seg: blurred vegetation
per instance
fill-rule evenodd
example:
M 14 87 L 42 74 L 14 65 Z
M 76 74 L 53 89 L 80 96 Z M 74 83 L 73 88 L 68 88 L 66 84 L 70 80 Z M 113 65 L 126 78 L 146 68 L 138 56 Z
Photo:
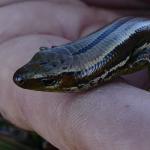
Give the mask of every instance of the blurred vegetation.
M 59 150 L 53 146 L 49 143 L 43 139 L 38 135 L 34 132 L 29 132 L 21 129 L 14 126 L 3 118 L 4 117 L 0 116 L 0 150 Z

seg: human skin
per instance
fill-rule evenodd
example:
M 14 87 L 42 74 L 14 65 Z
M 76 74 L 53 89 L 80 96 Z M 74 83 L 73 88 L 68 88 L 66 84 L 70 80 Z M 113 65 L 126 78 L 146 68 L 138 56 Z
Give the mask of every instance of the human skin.
M 51 93 L 32 91 L 19 88 L 14 84 L 12 80 L 14 72 L 20 67 L 29 61 L 34 54 L 38 51 L 39 47 L 44 46 L 60 45 L 72 41 L 93 31 L 119 17 L 126 15 L 136 15 L 150 16 L 150 11 L 147 10 L 143 11 L 143 6 L 148 7 L 150 4 L 135 0 L 130 3 L 131 0 L 114 1 L 105 0 L 104 3 L 97 1 L 97 7 L 86 6 L 85 3 L 77 0 L 43 0 L 39 1 L 25 0 L 1 0 L 0 3 L 0 81 L 0 112 L 6 119 L 18 126 L 25 129 L 35 131 L 61 150 L 142 150 L 149 150 L 150 144 L 150 93 L 142 89 L 149 86 L 149 79 L 147 70 L 131 75 L 126 76 L 100 87 L 84 93 Z M 134 10 L 134 5 L 137 8 Z M 91 3 L 96 1 L 91 1 Z

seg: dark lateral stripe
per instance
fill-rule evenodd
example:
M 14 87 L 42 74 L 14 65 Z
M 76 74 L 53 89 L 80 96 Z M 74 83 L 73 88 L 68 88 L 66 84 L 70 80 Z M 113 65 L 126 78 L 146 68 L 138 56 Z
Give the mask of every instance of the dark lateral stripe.
M 131 19 L 131 17 L 129 18 L 125 18 L 121 20 L 114 25 L 113 24 L 113 28 L 112 26 L 98 37 L 98 38 L 86 46 L 80 49 L 76 52 L 71 55 L 77 55 L 82 53 L 86 53 L 85 52 L 93 47 L 110 34 L 118 28 Z

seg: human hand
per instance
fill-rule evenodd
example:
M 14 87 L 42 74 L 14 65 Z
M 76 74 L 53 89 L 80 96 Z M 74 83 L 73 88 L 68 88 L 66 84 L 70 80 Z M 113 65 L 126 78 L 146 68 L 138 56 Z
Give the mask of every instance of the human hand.
M 144 7 L 142 3 L 135 6 L 140 7 L 133 12 L 127 12 L 127 9 L 117 9 L 109 7 L 105 10 L 100 7 L 105 4 L 99 4 L 99 8 L 87 7 L 83 2 L 71 0 L 58 0 L 28 1 L 24 2 L 23 0 L 18 3 L 14 0 L 2 0 L 0 4 L 5 6 L 0 8 L 0 71 L 0 93 L 1 97 L 0 102 L 0 111 L 4 117 L 20 127 L 27 129 L 36 131 L 38 133 L 61 150 L 73 150 L 77 149 L 84 150 L 100 150 L 110 150 L 108 149 L 117 150 L 148 150 L 150 146 L 149 142 L 150 138 L 149 125 L 150 127 L 150 116 L 149 118 L 150 108 L 149 93 L 132 85 L 135 85 L 139 87 L 145 87 L 145 83 L 149 81 L 146 73 L 135 74 L 116 81 L 110 83 L 86 93 L 48 93 L 25 90 L 18 87 L 14 84 L 12 80 L 14 72 L 21 66 L 28 62 L 39 47 L 44 46 L 59 45 L 74 40 L 91 32 L 111 21 L 123 15 L 131 15 L 131 13 L 150 16 L 150 12 L 141 10 L 140 6 Z M 126 79 L 130 84 L 125 83 Z M 138 80 L 143 76 L 143 80 Z M 136 4 L 136 0 L 132 3 Z M 127 0 L 125 2 L 127 5 Z

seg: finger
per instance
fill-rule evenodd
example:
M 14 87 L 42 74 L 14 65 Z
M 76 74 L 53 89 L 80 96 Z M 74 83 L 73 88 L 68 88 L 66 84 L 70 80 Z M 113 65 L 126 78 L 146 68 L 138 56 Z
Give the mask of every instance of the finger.
M 37 0 L 1 0 L 0 2 L 0 6 L 3 6 L 16 3 L 18 2 L 31 1 L 29 2 L 34 1 L 39 1 Z M 79 0 L 73 1 L 75 0 L 41 0 L 43 1 L 47 1 L 61 4 L 62 3 L 69 3 L 78 4 L 82 4 Z
M 46 134 L 45 130 L 43 134 L 41 129 L 43 125 L 41 125 L 40 116 L 45 116 L 43 121 L 48 118 L 49 121 L 44 123 L 44 124 L 52 126 L 56 126 L 56 122 L 51 121 L 55 118 L 53 118 L 50 121 L 51 116 L 56 116 L 57 119 L 57 114 L 55 114 L 55 110 L 58 109 L 59 105 L 64 101 L 74 96 L 72 95 L 71 94 L 68 98 L 63 94 L 35 92 L 21 89 L 14 84 L 13 81 L 13 75 L 16 69 L 21 66 L 31 58 L 33 54 L 37 49 L 35 48 L 39 47 L 44 44 L 49 46 L 54 44 L 55 45 L 64 43 L 68 42 L 67 40 L 57 37 L 51 37 L 43 35 L 44 36 L 27 36 L 20 38 L 15 39 L 8 42 L 0 46 L 1 51 L 0 58 L 0 66 L 1 70 L 0 79 L 0 93 L 1 97 L 0 102 L 0 111 L 3 113 L 4 117 L 11 121 L 15 124 L 21 127 L 26 129 L 35 130 L 40 134 L 47 137 L 50 141 L 55 142 L 57 142 L 56 138 L 58 133 L 56 133 L 56 137 L 52 135 L 55 135 L 55 131 L 49 130 Z M 39 126 L 35 127 L 28 121 L 28 117 L 30 116 L 32 121 L 32 113 L 37 113 L 38 113 L 37 118 L 33 119 L 33 122 L 38 121 L 40 122 Z M 41 105 L 39 110 L 36 112 L 38 110 L 34 109 L 38 107 L 33 103 L 34 101 L 37 104 Z M 32 107 L 29 107 L 25 106 L 26 104 Z M 61 142 L 61 138 L 60 136 L 60 140 Z M 51 41 L 51 43 L 48 42 Z M 28 112 L 28 114 L 25 113 Z
M 52 17 L 51 18 L 49 21 L 48 19 L 50 15 L 51 12 L 49 10 L 47 13 L 47 11 L 51 5 L 50 6 L 49 2 L 31 2 L 33 1 L 30 2 L 20 3 L 0 8 L 0 29 L 1 27 L 0 33 L 1 41 L 3 41 L 12 38 L 12 37 L 27 34 L 32 34 L 49 33 L 58 34 L 54 32 L 52 31 L 57 31 L 60 36 L 62 32 L 61 32 L 58 23 L 57 25 L 55 20 L 55 23 Z M 42 9 L 42 14 L 41 12 Z
M 93 149 L 98 150 L 100 146 L 102 150 L 109 149 L 114 149 L 114 150 L 118 149 L 139 150 L 143 149 L 146 150 L 149 148 L 150 133 L 149 131 L 150 119 L 149 115 L 150 111 L 149 106 L 150 108 L 150 103 L 149 99 L 150 95 L 149 93 L 135 88 L 126 84 L 120 82 L 116 83 L 114 84 L 110 84 L 93 91 L 93 92 L 81 95 L 72 101 L 67 103 L 69 105 L 68 109 L 64 109 L 64 113 L 62 113 L 65 119 L 65 125 L 63 125 L 63 129 L 64 133 L 68 138 L 64 139 L 72 146 L 70 150 L 74 145 L 75 149 L 84 149 L 88 150 Z
M 11 4 L 18 2 L 20 1 L 18 0 L 1 0 L 0 2 L 0 6 L 3 6 Z M 22 2 L 25 0 L 20 0 Z
M 144 8 L 142 9 L 149 8 L 150 8 L 149 3 L 149 1 L 147 0 L 144 1 L 140 0 L 142 1 L 136 0 L 131 0 L 133 1 L 127 0 L 111 0 L 113 1 L 105 0 L 101 1 L 97 0 L 82 0 L 90 4 L 98 5 L 102 7 L 108 8 L 112 8 L 127 9 L 125 8 L 130 9 L 128 8 L 132 9 L 130 8 L 134 9 L 139 8 L 137 9 Z
M 30 36 L 26 36 L 14 39 L 0 45 L 0 67 L 1 71 L 0 76 L 0 93 L 1 97 L 0 104 L 0 109 L 4 116 L 8 119 L 15 123 L 17 123 L 21 126 L 27 126 L 23 123 L 22 125 L 21 117 L 18 122 L 18 104 L 16 103 L 16 99 L 18 99 L 24 95 L 24 91 L 22 91 L 22 93 L 17 94 L 15 90 L 12 90 L 17 88 L 13 82 L 13 75 L 16 70 L 30 60 L 35 52 L 39 50 L 39 47 L 43 46 L 51 47 L 51 45 L 55 45 L 64 43 L 68 42 L 67 40 L 57 37 L 53 37 L 45 35 L 41 35 L 37 36 L 32 35 Z M 6 112 L 10 115 L 4 114 Z M 16 88 L 13 87 L 15 86 Z
M 78 37 L 81 29 L 83 26 L 92 20 L 94 20 L 92 16 L 92 11 L 89 11 L 88 7 L 76 5 L 68 4 L 63 4 L 63 2 L 60 6 L 58 3 L 53 3 L 46 1 L 30 1 L 32 2 L 17 3 L 13 5 L 10 5 L 3 7 L 0 8 L 0 42 L 17 36 L 29 34 L 51 34 L 66 37 L 72 39 L 74 39 Z
M 118 1 L 119 0 L 108 1 L 110 0 L 103 1 L 93 0 L 95 1 L 87 0 L 83 0 L 83 1 L 88 3 L 94 7 L 95 5 L 95 10 L 97 10 L 96 16 L 97 18 L 101 17 L 105 19 L 105 15 L 107 19 L 107 14 L 110 13 L 110 20 L 113 13 L 114 14 L 118 15 L 118 17 L 127 16 L 135 16 L 148 17 L 150 16 L 150 12 L 149 10 L 150 6 L 150 2 L 147 0 L 143 1 L 133 0 L 135 1 L 126 0 L 128 1 L 124 0 Z

